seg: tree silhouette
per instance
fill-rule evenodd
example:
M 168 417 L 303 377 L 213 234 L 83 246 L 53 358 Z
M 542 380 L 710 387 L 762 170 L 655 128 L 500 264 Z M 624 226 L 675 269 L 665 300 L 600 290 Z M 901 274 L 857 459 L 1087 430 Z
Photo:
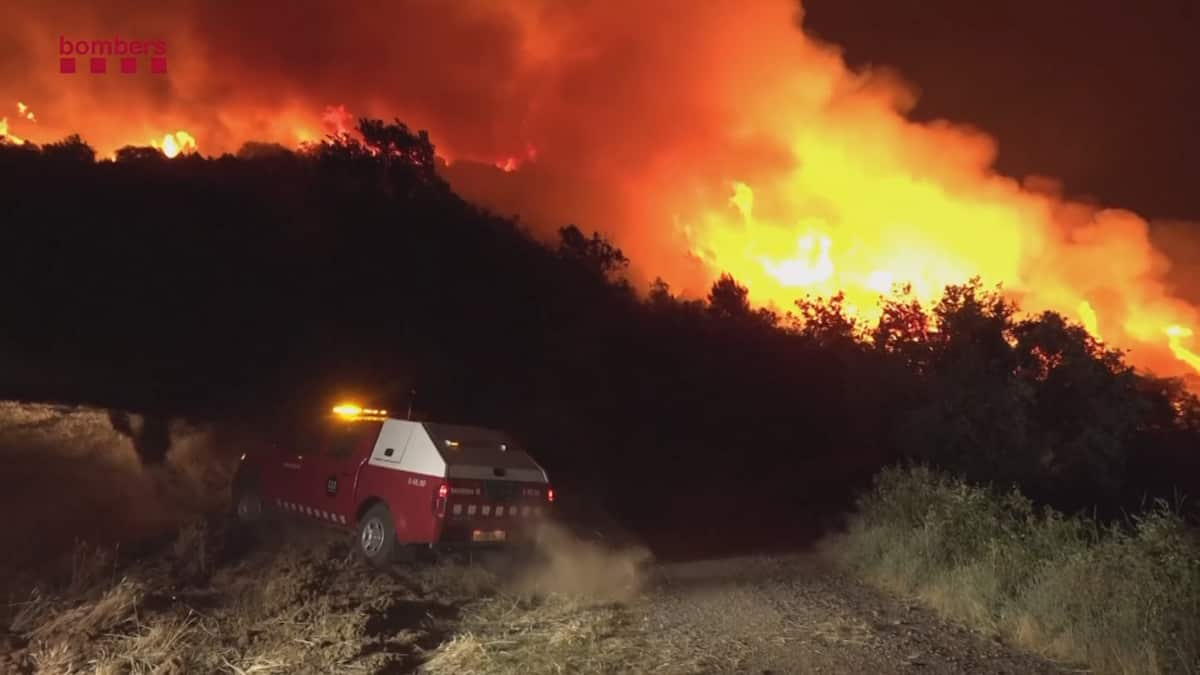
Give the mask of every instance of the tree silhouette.
M 82 163 L 92 163 L 95 159 L 95 151 L 77 134 L 72 134 L 61 141 L 44 145 L 40 151 L 47 159 Z
M 590 238 L 584 235 L 576 225 L 568 225 L 559 229 L 559 253 L 561 257 L 606 278 L 610 278 L 625 270 L 629 262 L 621 250 L 604 239 L 599 233 L 593 232 Z

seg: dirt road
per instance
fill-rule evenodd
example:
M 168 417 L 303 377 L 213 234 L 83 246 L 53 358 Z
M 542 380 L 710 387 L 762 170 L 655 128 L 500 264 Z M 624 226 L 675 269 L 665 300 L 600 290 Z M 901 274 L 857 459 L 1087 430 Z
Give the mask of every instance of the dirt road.
M 1065 668 L 938 619 L 932 612 L 871 589 L 837 571 L 816 554 L 791 554 L 663 563 L 649 567 L 642 589 L 618 602 L 588 602 L 561 596 L 529 604 L 493 599 L 465 608 L 453 636 L 424 664 L 431 673 L 493 673 L 517 675 L 546 672 L 703 674 L 710 673 L 823 673 L 843 675 L 898 673 L 1005 673 L 1015 675 L 1072 672 Z M 622 575 L 591 569 L 588 577 L 611 576 L 616 583 Z
M 671 660 L 702 658 L 703 668 L 719 672 L 760 673 L 993 673 L 1026 674 L 1067 672 L 1063 668 L 938 619 L 929 611 L 877 592 L 840 574 L 814 555 L 762 556 L 663 565 L 656 569 L 644 595 L 628 607 L 634 621 L 647 636 L 649 651 L 660 655 L 644 665 L 671 672 Z

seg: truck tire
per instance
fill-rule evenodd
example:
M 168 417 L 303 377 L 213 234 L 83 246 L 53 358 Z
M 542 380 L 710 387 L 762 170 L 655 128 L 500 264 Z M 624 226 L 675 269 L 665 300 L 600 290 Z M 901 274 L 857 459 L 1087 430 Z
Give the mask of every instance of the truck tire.
M 234 493 L 234 515 L 237 525 L 248 528 L 252 528 L 261 524 L 264 518 L 264 504 L 256 485 L 248 481 L 238 486 Z
M 379 568 L 387 568 L 395 559 L 399 546 L 395 530 L 394 522 L 386 505 L 376 504 L 367 510 L 359 522 L 358 529 L 357 546 L 360 554 L 373 566 Z

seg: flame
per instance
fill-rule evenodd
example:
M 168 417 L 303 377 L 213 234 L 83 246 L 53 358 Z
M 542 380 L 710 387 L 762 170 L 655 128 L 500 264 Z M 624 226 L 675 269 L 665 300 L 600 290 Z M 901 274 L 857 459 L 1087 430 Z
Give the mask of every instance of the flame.
M 0 139 L 19 145 L 25 143 L 25 139 L 9 132 L 9 123 L 7 117 L 0 117 Z M 35 116 L 23 102 L 17 101 L 17 109 L 19 114 L 19 118 L 32 122 L 36 122 Z
M 1186 363 L 1194 369 L 1200 372 L 1200 356 L 1186 347 L 1182 343 L 1183 339 L 1192 337 L 1193 331 L 1185 327 L 1177 325 L 1171 325 L 1165 331 L 1168 337 L 1169 345 L 1171 350 L 1178 359 Z
M 25 140 L 9 132 L 7 117 L 0 117 L 0 139 L 2 139 L 19 145 L 25 143 Z
M 341 104 L 337 106 L 327 106 L 324 111 L 321 117 L 322 122 L 332 135 L 341 136 L 348 136 L 354 127 L 353 117 L 347 110 L 345 104 Z
M 521 168 L 525 163 L 536 161 L 537 155 L 537 148 L 531 144 L 527 144 L 524 153 L 524 157 L 515 155 L 511 155 L 492 163 L 495 167 L 506 173 L 511 173 Z M 444 158 L 449 166 L 452 162 L 451 158 Z
M 164 135 L 161 141 L 155 140 L 150 141 L 152 146 L 161 150 L 166 157 L 173 158 L 180 154 L 197 152 L 197 144 L 195 139 L 192 135 L 185 131 L 180 130 L 174 133 L 168 133 Z
M 1080 321 L 1089 334 L 1098 341 L 1103 341 L 1099 331 L 1099 326 L 1098 317 L 1092 305 L 1087 300 L 1081 300 L 1078 306 L 1078 316 Z

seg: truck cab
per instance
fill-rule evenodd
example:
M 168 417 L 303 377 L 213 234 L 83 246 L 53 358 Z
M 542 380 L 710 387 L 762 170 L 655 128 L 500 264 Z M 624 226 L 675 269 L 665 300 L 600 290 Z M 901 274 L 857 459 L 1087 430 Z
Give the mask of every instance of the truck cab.
M 506 432 L 478 427 L 391 418 L 386 411 L 342 404 L 324 422 L 288 441 L 243 456 L 234 483 L 235 516 L 243 524 L 254 524 L 270 511 L 357 532 L 356 542 L 363 556 L 376 565 L 388 565 L 400 552 L 416 546 L 528 543 L 555 499 L 546 471 Z

